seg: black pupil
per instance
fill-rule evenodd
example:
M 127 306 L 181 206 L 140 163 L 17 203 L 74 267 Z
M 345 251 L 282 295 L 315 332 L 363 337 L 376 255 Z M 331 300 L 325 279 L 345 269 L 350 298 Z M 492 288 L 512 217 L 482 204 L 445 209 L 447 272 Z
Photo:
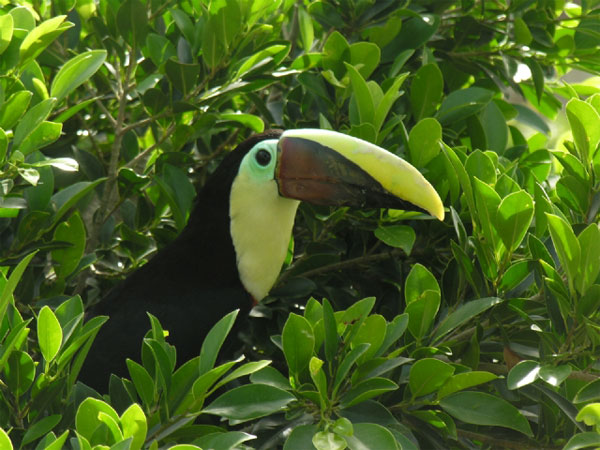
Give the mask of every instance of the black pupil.
M 262 166 L 267 166 L 269 163 L 271 159 L 271 155 L 270 154 L 267 150 L 261 149 L 256 153 L 255 159 Z

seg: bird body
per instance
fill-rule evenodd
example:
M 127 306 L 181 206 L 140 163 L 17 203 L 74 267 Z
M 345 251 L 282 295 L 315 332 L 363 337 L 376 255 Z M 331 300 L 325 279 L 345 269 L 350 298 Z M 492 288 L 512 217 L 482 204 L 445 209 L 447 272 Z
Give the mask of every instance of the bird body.
M 398 157 L 372 144 L 333 131 L 317 130 L 290 130 L 285 132 L 273 131 L 249 138 L 227 155 L 199 193 L 187 225 L 175 240 L 113 289 L 91 312 L 95 315 L 108 315 L 109 319 L 99 332 L 82 369 L 79 379 L 100 391 L 106 388 L 109 374 L 126 375 L 125 358 L 139 359 L 141 341 L 149 327 L 147 311 L 157 317 L 169 334 L 169 341 L 177 350 L 177 360 L 182 362 L 197 356 L 204 336 L 219 319 L 234 309 L 241 309 L 240 317 L 252 307 L 252 299 L 259 301 L 266 296 L 276 281 L 286 255 L 297 208 L 301 200 L 318 204 L 405 208 L 409 206 L 425 210 L 442 220 L 444 212 L 442 203 L 434 189 L 416 169 Z

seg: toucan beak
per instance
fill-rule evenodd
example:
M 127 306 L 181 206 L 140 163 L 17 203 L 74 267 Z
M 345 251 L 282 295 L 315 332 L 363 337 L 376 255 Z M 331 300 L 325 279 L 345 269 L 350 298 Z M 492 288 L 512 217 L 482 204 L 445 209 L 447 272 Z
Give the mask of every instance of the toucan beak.
M 373 144 L 351 136 L 328 130 L 310 129 L 286 130 L 279 139 L 276 177 L 280 195 L 314 204 L 338 206 L 373 207 L 382 207 L 411 210 L 415 209 L 424 210 L 441 221 L 444 217 L 444 209 L 441 199 L 433 187 L 416 168 L 397 156 Z

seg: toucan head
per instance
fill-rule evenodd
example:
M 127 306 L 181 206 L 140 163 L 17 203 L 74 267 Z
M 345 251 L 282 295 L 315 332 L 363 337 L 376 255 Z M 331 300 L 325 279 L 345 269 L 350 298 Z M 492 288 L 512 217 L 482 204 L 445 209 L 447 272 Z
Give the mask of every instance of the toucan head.
M 231 235 L 235 250 L 239 276 L 246 289 L 257 301 L 266 296 L 276 280 L 285 258 L 299 201 L 321 205 L 410 209 L 425 211 L 440 220 L 444 218 L 443 204 L 437 192 L 416 168 L 397 156 L 369 142 L 333 131 L 316 129 L 287 130 L 278 136 L 271 134 L 251 145 L 241 160 L 231 186 L 229 214 Z

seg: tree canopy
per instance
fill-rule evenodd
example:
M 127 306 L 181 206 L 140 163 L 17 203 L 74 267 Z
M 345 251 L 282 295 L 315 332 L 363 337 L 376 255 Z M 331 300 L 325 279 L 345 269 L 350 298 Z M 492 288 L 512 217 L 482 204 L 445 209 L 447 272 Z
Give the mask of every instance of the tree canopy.
M 0 447 L 45 449 L 154 448 L 414 449 L 419 448 L 580 448 L 600 446 L 599 316 L 600 298 L 600 2 L 551 0 L 319 0 L 124 0 L 0 1 Z M 284 269 L 271 295 L 253 309 L 249 323 L 239 331 L 246 359 L 222 362 L 217 355 L 236 318 L 235 311 L 222 319 L 198 347 L 198 358 L 180 362 L 157 318 L 150 317 L 141 361 L 128 363 L 130 378 L 111 378 L 109 393 L 103 396 L 76 380 L 84 359 L 105 317 L 85 318 L 85 310 L 116 284 L 176 237 L 186 223 L 196 194 L 223 156 L 246 137 L 269 128 L 321 128 L 337 130 L 380 145 L 415 165 L 437 189 L 448 211 L 444 223 L 418 212 L 301 206 Z M 586 74 L 584 81 L 569 81 L 574 74 Z

